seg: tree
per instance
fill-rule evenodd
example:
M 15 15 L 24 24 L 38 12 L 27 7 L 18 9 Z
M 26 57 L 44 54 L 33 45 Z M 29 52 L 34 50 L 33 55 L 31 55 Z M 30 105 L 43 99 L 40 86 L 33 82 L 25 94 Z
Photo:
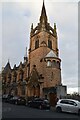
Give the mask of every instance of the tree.
M 80 101 L 80 93 L 78 92 L 73 92 L 72 94 L 68 94 L 67 97 L 67 98 L 71 99 L 78 100 Z

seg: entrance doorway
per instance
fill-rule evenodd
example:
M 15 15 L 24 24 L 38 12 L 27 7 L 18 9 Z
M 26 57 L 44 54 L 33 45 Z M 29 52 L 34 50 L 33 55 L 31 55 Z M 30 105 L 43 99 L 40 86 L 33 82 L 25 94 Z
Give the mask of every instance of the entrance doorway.
M 50 105 L 54 107 L 56 105 L 57 99 L 57 94 L 55 93 L 49 93 L 49 97 Z

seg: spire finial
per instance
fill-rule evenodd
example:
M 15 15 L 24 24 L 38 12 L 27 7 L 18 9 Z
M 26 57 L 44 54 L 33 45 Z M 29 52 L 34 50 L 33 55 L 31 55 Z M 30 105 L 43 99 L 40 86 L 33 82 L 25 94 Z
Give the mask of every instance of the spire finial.
M 31 29 L 32 31 L 33 29 L 33 24 L 32 22 Z
M 47 22 L 47 18 L 46 11 L 45 7 L 44 0 L 43 0 L 43 4 L 41 14 L 40 18 L 40 22 L 44 21 L 43 20 L 43 18 L 45 22 Z
M 26 52 L 25 57 L 27 57 L 27 46 L 26 48 Z
M 43 4 L 44 4 L 44 0 L 43 0 Z
M 24 57 L 27 57 L 27 48 L 26 46 L 26 51 Z
M 26 52 L 24 58 L 25 63 L 27 60 L 27 46 L 26 48 Z
M 56 27 L 56 23 L 54 23 L 54 35 L 57 36 Z
M 9 62 L 9 57 L 8 59 L 8 64 Z
M 56 23 L 54 23 L 54 29 L 56 29 Z
M 5 67 L 6 68 L 11 69 L 10 63 L 8 58 L 8 61 Z

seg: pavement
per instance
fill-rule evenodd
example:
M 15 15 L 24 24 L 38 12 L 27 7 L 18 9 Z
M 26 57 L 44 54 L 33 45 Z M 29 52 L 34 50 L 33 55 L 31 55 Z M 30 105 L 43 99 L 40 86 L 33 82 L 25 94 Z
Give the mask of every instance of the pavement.
M 56 111 L 56 108 L 51 106 L 50 110 L 55 111 Z

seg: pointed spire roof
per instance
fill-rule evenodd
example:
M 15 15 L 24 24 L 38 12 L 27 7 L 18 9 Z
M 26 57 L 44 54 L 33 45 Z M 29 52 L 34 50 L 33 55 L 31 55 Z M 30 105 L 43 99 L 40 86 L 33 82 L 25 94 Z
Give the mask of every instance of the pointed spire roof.
M 50 23 L 48 23 L 48 20 L 45 7 L 44 0 L 43 1 L 43 3 L 40 17 L 38 25 L 34 28 L 33 27 L 33 23 L 31 27 L 30 37 L 32 37 L 38 33 L 42 31 L 44 31 L 48 32 L 54 36 L 55 37 L 57 37 L 56 26 L 56 24 L 54 24 L 54 28 L 50 26 Z M 31 49 L 30 47 L 29 51 Z
M 7 66 L 5 66 L 3 71 L 5 72 L 9 72 L 7 71 L 12 69 L 11 68 L 10 63 L 8 58 L 8 61 L 6 65 Z
M 47 18 L 46 11 L 44 3 L 44 0 L 43 0 L 43 4 L 41 14 L 40 18 L 40 22 L 43 22 L 43 19 L 46 23 L 47 22 Z
M 46 58 L 50 58 L 54 57 L 57 58 L 56 54 L 51 50 L 46 56 Z
M 11 69 L 10 63 L 8 58 L 8 61 L 5 67 L 5 68 L 10 69 Z

